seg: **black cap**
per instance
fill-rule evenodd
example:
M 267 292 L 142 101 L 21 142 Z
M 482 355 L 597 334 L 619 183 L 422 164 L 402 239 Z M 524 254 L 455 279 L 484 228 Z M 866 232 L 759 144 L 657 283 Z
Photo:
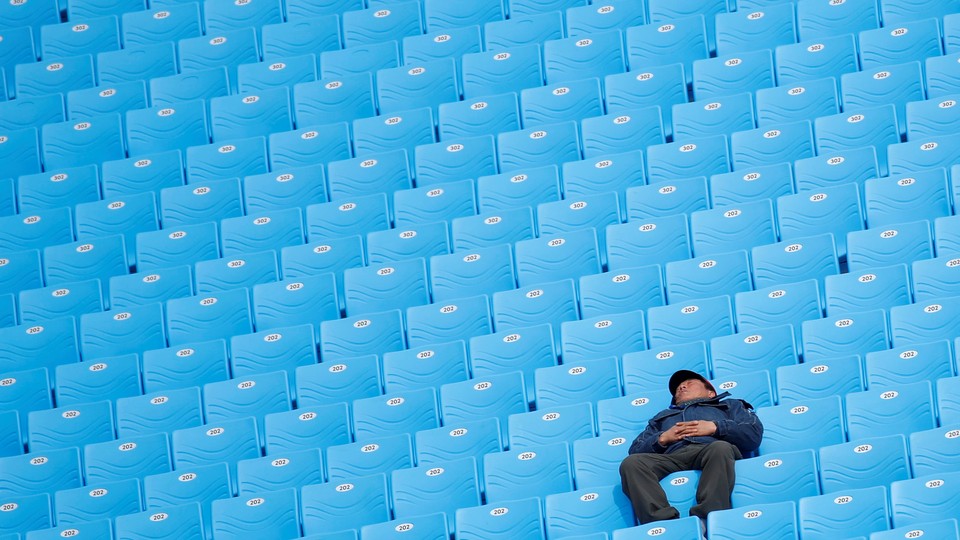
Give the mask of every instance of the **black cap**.
M 688 370 L 678 370 L 670 377 L 668 385 L 671 396 L 675 395 L 678 386 L 684 381 L 692 379 L 697 379 L 703 382 L 708 389 L 716 393 L 716 391 L 712 384 L 704 377 L 698 373 Z

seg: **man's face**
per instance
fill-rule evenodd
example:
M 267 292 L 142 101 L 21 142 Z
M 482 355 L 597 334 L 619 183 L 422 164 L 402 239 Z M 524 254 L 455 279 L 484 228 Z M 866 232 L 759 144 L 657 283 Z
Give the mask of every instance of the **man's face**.
M 674 397 L 676 403 L 681 403 L 695 399 L 702 398 L 708 398 L 715 397 L 716 393 L 708 388 L 702 380 L 698 379 L 687 379 L 680 384 L 677 388 Z

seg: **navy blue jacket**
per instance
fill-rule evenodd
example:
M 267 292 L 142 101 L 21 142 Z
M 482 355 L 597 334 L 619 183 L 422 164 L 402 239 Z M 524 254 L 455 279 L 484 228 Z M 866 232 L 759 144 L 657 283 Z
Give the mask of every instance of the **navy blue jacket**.
M 745 455 L 757 449 L 762 439 L 763 427 L 749 403 L 738 399 L 725 399 L 730 396 L 729 392 L 723 392 L 715 397 L 696 400 L 682 406 L 672 405 L 651 418 L 645 430 L 639 434 L 630 447 L 629 453 L 670 453 L 690 443 L 708 444 L 718 440 L 723 440 L 735 445 Z M 695 420 L 713 421 L 717 426 L 717 431 L 713 436 L 691 437 L 676 442 L 667 447 L 661 446 L 658 441 L 660 434 L 679 422 Z

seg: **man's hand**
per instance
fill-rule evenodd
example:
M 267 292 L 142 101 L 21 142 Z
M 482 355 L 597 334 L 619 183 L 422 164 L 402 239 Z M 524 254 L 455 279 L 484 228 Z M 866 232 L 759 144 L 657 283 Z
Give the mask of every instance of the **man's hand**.
M 715 434 L 717 430 L 717 427 L 715 423 L 711 421 L 689 421 L 685 422 L 678 422 L 670 431 L 676 428 L 679 428 L 679 434 L 680 438 L 700 436 L 709 436 Z
M 663 447 L 667 447 L 683 438 L 681 423 L 678 423 L 667 430 L 661 433 L 658 439 L 658 443 Z

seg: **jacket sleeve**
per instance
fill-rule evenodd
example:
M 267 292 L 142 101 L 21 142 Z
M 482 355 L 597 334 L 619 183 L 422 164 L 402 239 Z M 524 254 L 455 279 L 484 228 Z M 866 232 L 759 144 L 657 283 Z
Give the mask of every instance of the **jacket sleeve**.
M 659 423 L 651 419 L 648 423 L 647 427 L 636 438 L 631 445 L 628 452 L 629 454 L 644 453 L 664 453 L 666 448 L 660 445 L 658 441 L 662 431 Z
M 736 446 L 745 454 L 753 451 L 758 448 L 763 436 L 763 427 L 758 417 L 750 406 L 740 399 L 729 399 L 728 418 L 717 422 L 717 431 L 714 436 L 719 439 L 732 443 Z

